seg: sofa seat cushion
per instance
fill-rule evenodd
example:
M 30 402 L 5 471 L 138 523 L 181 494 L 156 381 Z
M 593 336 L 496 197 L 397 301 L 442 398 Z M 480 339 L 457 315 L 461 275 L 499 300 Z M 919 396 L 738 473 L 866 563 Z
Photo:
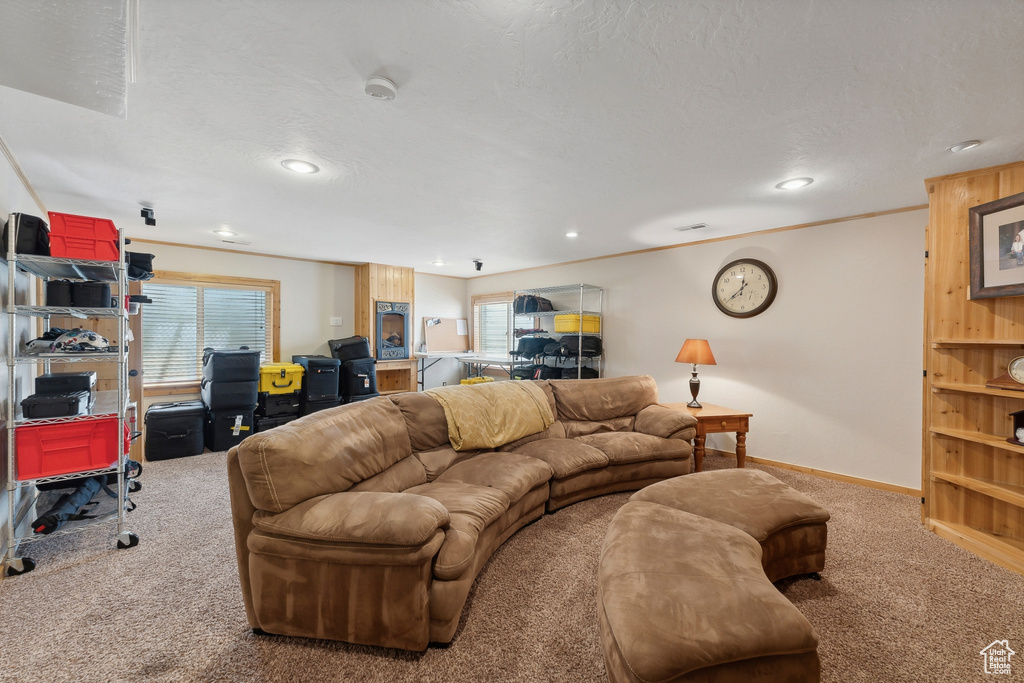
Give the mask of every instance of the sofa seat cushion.
M 561 479 L 575 475 L 585 471 L 606 467 L 609 462 L 608 456 L 600 450 L 578 440 L 568 439 L 546 439 L 528 443 L 517 449 L 516 453 L 540 460 L 548 464 L 552 471 L 553 478 Z
M 529 492 L 538 486 L 547 482 L 552 477 L 552 469 L 548 464 L 540 460 L 516 453 L 503 453 L 490 452 L 481 454 L 450 467 L 435 480 L 439 483 L 462 483 L 490 487 L 504 492 L 513 505 Z
M 647 434 L 632 432 L 609 432 L 578 437 L 575 441 L 594 447 L 607 455 L 610 464 L 626 464 L 652 460 L 686 459 L 692 454 L 692 447 L 689 442 L 677 439 L 667 439 Z
M 436 500 L 406 493 L 368 492 L 342 492 L 309 499 L 278 514 L 257 510 L 252 518 L 254 526 L 265 532 L 283 536 L 321 541 L 387 546 L 418 546 L 430 541 L 437 529 L 445 527 L 449 524 L 450 516 L 446 508 Z
M 805 617 L 766 577 L 761 566 L 761 548 L 752 537 L 728 525 L 650 502 L 629 501 L 616 513 L 606 534 L 598 569 L 598 609 L 609 679 L 613 681 L 750 680 L 818 680 L 817 635 Z
M 450 515 L 450 524 L 434 565 L 434 577 L 443 580 L 456 580 L 473 565 L 479 535 L 488 525 L 502 517 L 510 505 L 509 496 L 498 489 L 470 484 L 445 482 L 433 482 L 408 489 L 406 493 L 430 498 L 442 504 Z

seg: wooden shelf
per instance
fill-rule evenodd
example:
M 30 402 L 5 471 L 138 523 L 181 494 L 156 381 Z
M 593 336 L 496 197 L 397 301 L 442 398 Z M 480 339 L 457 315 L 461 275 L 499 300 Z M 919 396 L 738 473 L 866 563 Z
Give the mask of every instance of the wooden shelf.
M 944 428 L 932 427 L 930 431 L 933 434 L 972 442 L 1020 454 L 1024 454 L 1024 446 L 1015 445 L 1006 441 L 1006 437 L 1002 437 L 979 432 Z
M 1024 400 L 1024 389 L 1020 390 L 1007 390 L 994 388 L 976 384 L 965 384 L 942 382 L 932 382 L 931 387 L 935 393 L 944 392 L 970 393 Z
M 945 348 L 965 348 L 976 347 L 993 348 L 997 347 L 1020 348 L 1024 348 L 1024 341 L 1008 339 L 960 339 L 940 338 L 933 340 L 931 346 L 936 349 Z
M 998 482 L 989 480 L 941 472 L 933 470 L 932 475 L 933 480 L 941 480 L 1020 507 L 1024 507 L 1024 486 Z
M 1024 574 L 1024 541 L 1009 537 L 951 522 L 941 522 L 930 518 L 927 522 L 929 529 L 938 535 L 986 559 L 1017 573 Z

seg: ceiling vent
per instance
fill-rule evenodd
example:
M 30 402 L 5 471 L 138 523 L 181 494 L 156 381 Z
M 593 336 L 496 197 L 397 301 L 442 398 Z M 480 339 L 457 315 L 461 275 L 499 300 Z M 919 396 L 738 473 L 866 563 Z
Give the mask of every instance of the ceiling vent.
M 372 77 L 367 80 L 364 87 L 365 93 L 371 97 L 377 99 L 390 101 L 395 99 L 397 91 L 395 84 L 387 78 L 379 77 Z
M 240 245 L 251 245 L 251 242 L 247 241 L 228 239 L 222 239 L 221 241 L 225 243 Z
M 699 223 L 690 225 L 679 227 L 674 228 L 674 230 L 682 232 L 707 228 L 707 224 L 703 223 Z

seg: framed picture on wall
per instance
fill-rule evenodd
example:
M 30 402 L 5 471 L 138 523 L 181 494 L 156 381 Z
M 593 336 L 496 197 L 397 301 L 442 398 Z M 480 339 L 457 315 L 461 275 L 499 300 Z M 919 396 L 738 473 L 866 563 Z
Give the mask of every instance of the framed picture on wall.
M 1024 193 L 1020 193 L 971 208 L 969 212 L 970 287 L 970 299 L 1024 295 Z

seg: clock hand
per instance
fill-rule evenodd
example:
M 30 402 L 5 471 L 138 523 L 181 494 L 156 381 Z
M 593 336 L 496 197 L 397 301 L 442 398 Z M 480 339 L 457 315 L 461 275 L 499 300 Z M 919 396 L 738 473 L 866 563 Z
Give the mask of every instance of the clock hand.
M 738 290 L 730 297 L 726 301 L 730 301 L 738 296 L 742 293 L 746 286 L 746 281 L 744 280 L 739 290 Z

